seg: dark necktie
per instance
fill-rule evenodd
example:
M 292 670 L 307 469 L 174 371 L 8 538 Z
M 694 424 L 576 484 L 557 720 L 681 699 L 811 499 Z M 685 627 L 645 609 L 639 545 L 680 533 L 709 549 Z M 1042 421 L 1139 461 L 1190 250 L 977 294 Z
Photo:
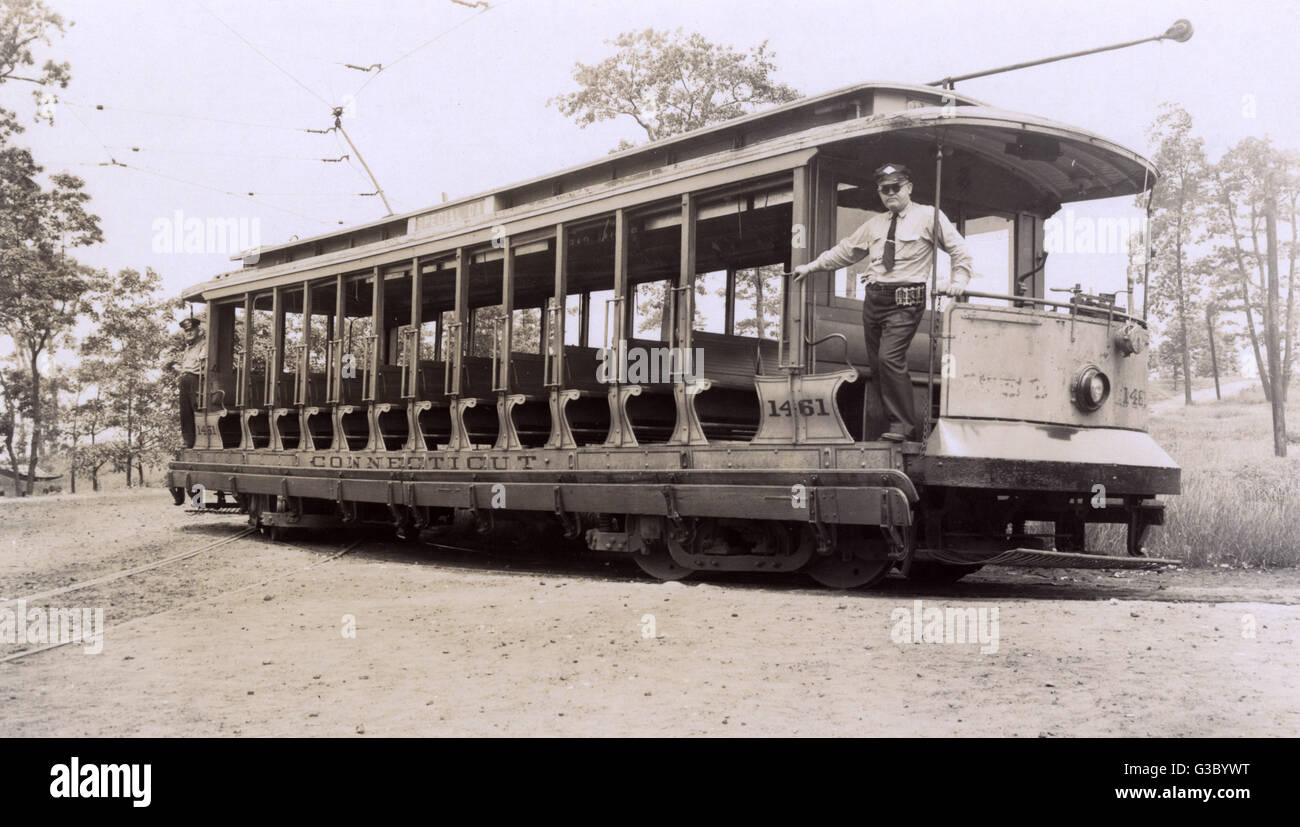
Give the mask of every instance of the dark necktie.
M 895 263 L 895 248 L 896 244 L 895 239 L 898 214 L 892 212 L 882 262 L 885 272 L 889 272 L 893 270 Z

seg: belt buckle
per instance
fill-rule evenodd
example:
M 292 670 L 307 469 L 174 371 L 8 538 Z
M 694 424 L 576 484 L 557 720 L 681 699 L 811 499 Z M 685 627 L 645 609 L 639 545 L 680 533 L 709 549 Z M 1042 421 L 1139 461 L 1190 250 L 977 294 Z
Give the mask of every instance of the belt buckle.
M 921 303 L 921 297 L 919 293 L 918 286 L 904 286 L 896 289 L 894 296 L 896 305 L 901 306 L 908 306 Z M 922 285 L 919 289 L 923 289 Z

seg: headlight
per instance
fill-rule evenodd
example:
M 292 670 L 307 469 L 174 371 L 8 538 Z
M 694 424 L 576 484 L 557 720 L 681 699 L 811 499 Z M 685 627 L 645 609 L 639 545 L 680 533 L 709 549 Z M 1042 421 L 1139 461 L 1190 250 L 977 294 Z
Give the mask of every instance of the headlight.
M 1108 377 L 1095 365 L 1087 365 L 1076 374 L 1071 383 L 1071 390 L 1072 400 L 1079 409 L 1085 412 L 1093 412 L 1100 408 L 1109 396 L 1110 384 Z

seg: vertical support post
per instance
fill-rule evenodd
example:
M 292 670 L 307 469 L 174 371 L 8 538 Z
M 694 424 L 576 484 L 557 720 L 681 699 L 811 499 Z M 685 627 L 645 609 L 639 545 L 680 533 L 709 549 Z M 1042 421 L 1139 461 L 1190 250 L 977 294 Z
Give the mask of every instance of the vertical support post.
M 470 257 L 465 248 L 458 248 L 456 252 L 455 309 L 455 335 L 449 343 L 450 352 L 447 356 L 447 362 L 452 373 L 451 395 L 458 398 L 462 392 L 462 364 L 464 356 L 465 337 L 464 332 L 468 324 L 470 311 L 468 307 L 469 295 L 469 279 Z
M 942 203 L 941 196 L 943 149 L 941 142 L 935 142 L 935 185 L 933 210 L 930 293 L 930 317 L 927 368 L 927 378 L 923 432 L 919 435 L 922 441 L 927 440 L 933 424 L 933 388 L 938 308 L 937 283 L 939 243 L 941 228 L 940 220 Z
M 255 339 L 254 310 L 254 297 L 251 292 L 244 295 L 244 333 L 243 350 L 241 356 L 240 375 L 237 399 L 240 406 L 248 405 L 251 387 L 252 352 Z
M 682 300 L 668 303 L 674 313 L 673 325 L 674 333 L 669 344 L 673 370 L 673 385 L 676 419 L 669 445 L 703 445 L 707 443 L 695 406 L 695 395 L 709 388 L 709 383 L 699 376 L 700 365 L 695 363 L 693 348 L 694 297 L 696 276 L 696 255 L 698 203 L 689 192 L 681 197 L 681 224 L 679 269 L 676 291 Z M 689 382 L 686 374 L 689 365 Z
M 404 395 L 407 399 L 407 413 L 408 435 L 403 451 L 425 451 L 427 446 L 420 423 L 420 413 L 431 408 L 431 402 L 424 400 L 424 390 L 421 385 L 420 360 L 422 337 L 422 315 L 423 291 L 420 257 L 414 257 L 410 263 L 411 291 L 410 330 L 406 344 L 406 378 L 403 383 Z
M 421 263 L 419 257 L 414 257 L 411 263 L 411 300 L 410 325 L 415 331 L 412 351 L 408 353 L 408 369 L 410 373 L 410 382 L 408 386 L 414 401 L 422 401 L 422 389 L 420 385 L 419 361 L 421 344 L 423 289 L 421 273 Z
M 790 269 L 810 262 L 810 243 L 812 202 L 809 190 L 812 178 L 808 166 L 793 169 L 793 190 Z M 802 288 L 802 283 L 787 278 L 784 298 L 785 310 L 782 338 L 787 342 L 788 352 L 787 356 L 788 368 L 792 374 L 802 373 L 807 364 L 805 337 L 806 293 Z
M 309 377 L 311 361 L 310 356 L 312 344 L 312 293 L 310 281 L 304 281 L 303 285 L 302 322 L 302 349 L 296 379 L 297 388 L 295 402 L 300 405 L 308 405 L 315 401 L 310 399 L 310 384 Z
M 626 338 L 628 311 L 628 273 L 629 269 L 628 232 L 626 209 L 617 209 L 615 215 L 614 280 L 615 320 L 613 327 L 611 344 L 618 348 L 622 340 Z
M 508 393 L 512 390 L 510 382 L 510 355 L 513 349 L 513 323 L 515 280 L 514 255 L 510 237 L 503 238 L 502 303 L 503 319 L 501 323 L 502 329 L 499 342 L 499 375 L 493 377 L 495 385 Z
M 206 411 L 210 405 L 211 389 L 209 385 L 210 377 L 219 370 L 220 359 L 219 342 L 218 336 L 221 323 L 219 308 L 215 302 L 210 302 L 205 333 L 206 341 L 206 357 L 200 378 L 200 397 L 198 409 Z
M 372 299 L 372 333 L 378 337 L 374 348 L 376 369 L 387 361 L 388 341 L 386 333 L 386 324 L 387 320 L 385 303 L 384 276 L 382 268 L 376 266 L 373 271 L 374 281 Z
M 348 402 L 343 381 L 342 370 L 345 353 L 346 311 L 345 277 L 340 272 L 335 278 L 335 302 L 332 338 L 329 350 L 329 375 L 328 380 L 332 386 L 332 391 L 327 401 L 332 404 L 331 418 L 333 425 L 333 440 L 331 446 L 332 451 L 349 451 L 350 447 L 343 421 L 344 409 Z M 349 406 L 347 412 L 351 412 Z
M 280 395 L 280 380 L 283 374 L 285 350 L 285 325 L 284 286 L 274 287 L 272 311 L 273 315 L 272 348 L 271 364 L 267 368 L 268 383 L 265 404 L 272 409 L 283 404 Z
M 626 335 L 628 278 L 628 232 L 626 211 L 618 208 L 615 212 L 614 272 L 613 323 L 608 346 L 612 347 L 612 352 L 607 352 L 606 359 L 615 361 L 613 370 L 606 372 L 612 378 L 608 392 L 608 401 L 610 412 L 610 424 L 605 445 L 609 447 L 633 447 L 638 444 L 627 413 L 626 404 L 630 395 L 640 395 L 640 385 L 623 387 L 623 374 L 625 348 L 623 342 Z
M 556 307 L 550 332 L 550 344 L 554 351 L 547 357 L 551 359 L 550 380 L 555 387 L 564 387 L 564 349 L 566 340 L 567 306 L 568 231 L 565 223 L 558 223 L 556 227 L 554 289 L 553 299 Z
M 685 193 L 681 199 L 681 220 L 679 272 L 677 285 L 684 299 L 678 303 L 677 317 L 674 321 L 677 332 L 670 344 L 680 348 L 684 351 L 691 349 L 693 342 L 693 298 L 696 276 L 696 259 L 698 203 L 691 193 Z
M 548 328 L 544 354 L 551 421 L 550 432 L 545 447 L 549 449 L 576 447 L 565 408 L 568 402 L 579 397 L 577 392 L 566 389 L 565 354 L 567 311 L 568 230 L 563 222 L 556 225 L 554 291 L 548 316 L 551 320 Z

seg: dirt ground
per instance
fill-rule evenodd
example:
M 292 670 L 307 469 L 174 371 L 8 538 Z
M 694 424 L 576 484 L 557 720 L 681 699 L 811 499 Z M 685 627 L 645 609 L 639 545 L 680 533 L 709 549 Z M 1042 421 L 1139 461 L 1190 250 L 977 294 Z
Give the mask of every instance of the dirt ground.
M 105 609 L 103 652 L 87 655 L 79 643 L 0 664 L 0 736 L 188 736 L 641 735 L 1300 736 L 1300 571 L 1211 570 L 1138 573 L 987 569 L 952 586 L 921 586 L 894 578 L 872 591 L 833 592 L 798 577 L 720 576 L 671 584 L 651 583 L 625 558 L 544 550 L 473 552 L 387 543 L 374 534 L 304 536 L 276 545 L 255 534 L 141 574 L 31 604 Z M 163 489 L 0 503 L 0 599 L 10 601 L 136 566 L 238 534 L 245 517 L 185 514 Z M 997 609 L 997 644 L 896 641 L 900 617 L 910 616 L 918 600 L 924 608 Z M 0 640 L 0 659 L 25 647 Z

